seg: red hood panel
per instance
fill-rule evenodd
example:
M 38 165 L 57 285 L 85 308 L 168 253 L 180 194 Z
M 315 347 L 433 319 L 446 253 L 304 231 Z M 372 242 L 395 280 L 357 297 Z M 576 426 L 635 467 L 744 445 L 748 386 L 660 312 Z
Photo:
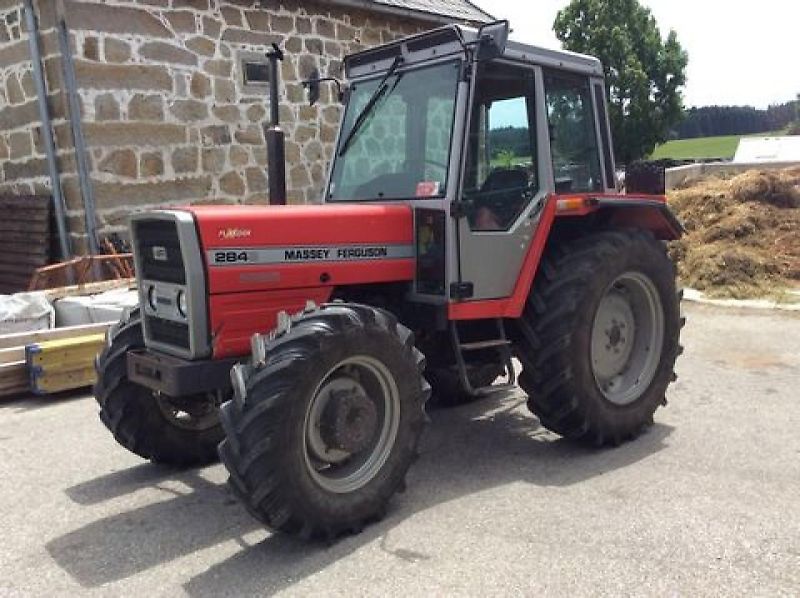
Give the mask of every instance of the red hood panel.
M 406 205 L 381 205 L 347 204 L 343 205 L 274 206 L 200 206 L 187 208 L 197 219 L 203 244 L 205 248 L 228 247 L 238 247 L 244 244 L 253 245 L 319 245 L 329 243 L 412 242 L 412 209 Z
M 211 294 L 265 290 L 330 286 L 411 280 L 414 274 L 412 209 L 406 205 L 329 204 L 313 206 L 200 206 L 185 208 L 196 217 L 208 271 L 209 290 Z

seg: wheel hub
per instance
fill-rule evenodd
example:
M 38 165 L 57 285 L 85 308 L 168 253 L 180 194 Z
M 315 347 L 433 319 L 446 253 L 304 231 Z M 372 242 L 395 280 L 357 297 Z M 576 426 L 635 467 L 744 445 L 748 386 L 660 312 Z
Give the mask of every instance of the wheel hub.
M 377 409 L 374 403 L 367 397 L 363 388 L 354 380 L 350 389 L 331 389 L 331 396 L 323 413 L 320 425 L 320 431 L 322 439 L 329 447 L 350 453 L 356 453 L 367 448 L 375 432 L 377 425 Z
M 612 378 L 622 373 L 629 359 L 633 344 L 632 340 L 635 336 L 636 329 L 634 315 L 626 299 L 618 294 L 608 294 L 603 299 L 598 309 L 595 325 L 595 342 L 593 360 L 594 372 L 606 378 Z
M 611 285 L 598 305 L 592 330 L 591 349 L 591 365 L 598 388 L 610 402 L 620 405 L 625 405 L 635 401 L 644 391 L 654 376 L 659 361 L 664 332 L 664 317 L 660 299 L 653 283 L 645 276 L 636 272 L 630 272 L 622 275 Z
M 321 488 L 334 493 L 347 493 L 365 485 L 376 476 L 389 456 L 397 434 L 399 425 L 399 393 L 392 375 L 386 366 L 372 357 L 361 355 L 344 360 L 330 370 L 314 393 L 305 420 L 305 459 L 311 477 Z

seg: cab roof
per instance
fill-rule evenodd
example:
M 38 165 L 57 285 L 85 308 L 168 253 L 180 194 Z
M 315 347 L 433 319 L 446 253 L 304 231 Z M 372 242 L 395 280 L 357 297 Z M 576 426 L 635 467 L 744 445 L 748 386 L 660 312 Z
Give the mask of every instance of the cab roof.
M 345 57 L 345 72 L 348 79 L 352 79 L 377 74 L 388 69 L 397 57 L 401 56 L 405 65 L 421 63 L 451 55 L 463 54 L 470 43 L 474 44 L 479 37 L 476 29 L 455 25 L 450 25 L 404 38 Z M 547 49 L 509 39 L 502 58 L 513 61 L 565 70 L 580 74 L 603 77 L 603 72 L 601 62 L 595 57 L 562 50 Z

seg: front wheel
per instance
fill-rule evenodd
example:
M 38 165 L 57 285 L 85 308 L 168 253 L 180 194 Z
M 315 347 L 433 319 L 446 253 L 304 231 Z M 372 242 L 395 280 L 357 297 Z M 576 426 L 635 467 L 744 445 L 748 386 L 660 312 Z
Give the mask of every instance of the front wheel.
M 675 378 L 673 367 L 680 350 L 679 336 L 683 321 L 680 315 L 680 299 L 675 287 L 675 270 L 662 244 L 645 231 L 610 231 L 597 233 L 551 248 L 544 260 L 522 318 L 517 352 L 524 367 L 518 383 L 529 395 L 528 406 L 544 426 L 566 437 L 587 441 L 596 445 L 615 444 L 634 437 L 650 424 L 657 408 L 665 402 L 665 390 Z
M 306 537 L 332 538 L 340 534 L 359 530 L 368 522 L 381 517 L 392 494 L 403 488 L 406 472 L 417 455 L 417 446 L 425 420 L 424 405 L 431 391 L 423 376 L 424 358 L 414 346 L 413 334 L 387 312 L 367 306 L 343 303 L 327 305 L 284 319 L 283 327 L 268 337 L 258 337 L 252 363 L 235 366 L 232 374 L 236 390 L 235 399 L 222 406 L 222 421 L 227 437 L 219 446 L 220 457 L 230 473 L 231 486 L 254 516 L 273 530 Z
M 107 345 L 94 362 L 98 378 L 93 391 L 100 408 L 100 419 L 112 433 L 119 444 L 135 454 L 154 462 L 179 466 L 203 465 L 217 460 L 216 447 L 223 435 L 218 414 L 222 396 L 212 393 L 182 397 L 170 397 L 156 393 L 129 380 L 126 363 L 128 350 L 144 348 L 141 313 L 137 309 L 125 315 L 119 323 L 111 326 L 107 334 Z

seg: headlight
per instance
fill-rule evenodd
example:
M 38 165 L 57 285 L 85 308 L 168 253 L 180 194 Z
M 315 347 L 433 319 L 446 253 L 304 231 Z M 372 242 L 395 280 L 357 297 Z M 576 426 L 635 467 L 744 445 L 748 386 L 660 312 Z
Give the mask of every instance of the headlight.
M 147 302 L 149 306 L 153 311 L 157 311 L 156 290 L 154 285 L 152 285 L 147 289 L 146 296 Z
M 177 301 L 177 307 L 180 315 L 186 318 L 188 314 L 188 302 L 186 297 L 186 293 L 181 289 L 177 294 L 176 303 Z

